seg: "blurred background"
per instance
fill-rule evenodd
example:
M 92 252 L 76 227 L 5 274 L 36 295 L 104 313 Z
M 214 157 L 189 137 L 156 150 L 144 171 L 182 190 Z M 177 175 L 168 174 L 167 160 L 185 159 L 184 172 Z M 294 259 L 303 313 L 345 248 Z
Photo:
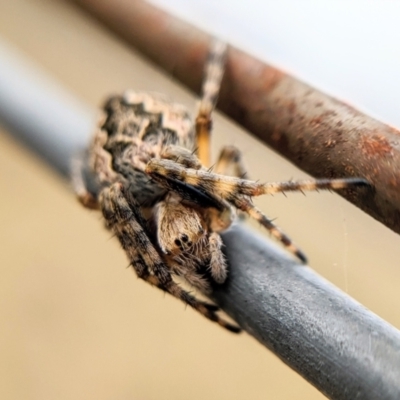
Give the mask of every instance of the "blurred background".
M 236 336 L 222 330 L 173 299 L 137 280 L 117 242 L 104 230 L 99 214 L 82 209 L 75 200 L 68 182 L 64 181 L 41 160 L 27 149 L 3 126 L 0 130 L 0 225 L 2 278 L 0 282 L 0 399 L 266 399 L 323 399 L 322 395 L 247 334 Z M 400 127 L 400 115 L 397 111 L 400 93 L 400 58 L 396 52 L 396 38 L 400 37 L 399 19 L 400 5 L 390 1 L 375 6 L 370 2 L 320 2 L 271 1 L 200 1 L 156 0 L 159 6 L 290 72 L 311 84 L 350 103 L 383 121 Z M 191 110 L 195 110 L 196 98 L 77 8 L 66 1 L 36 0 L 0 0 L 0 61 L 7 59 L 24 66 L 36 81 L 42 81 L 75 109 L 95 121 L 97 107 L 108 94 L 130 88 L 166 93 Z M 316 193 L 257 199 L 257 205 L 278 223 L 308 254 L 311 266 L 320 274 L 396 327 L 400 327 L 400 271 L 398 267 L 400 252 L 398 236 L 333 193 Z M 262 180 L 285 180 L 307 176 L 217 112 L 214 126 L 213 155 L 225 144 L 234 144 L 243 150 L 250 176 Z M 21 120 L 28 121 L 21 106 Z M 90 128 L 81 135 L 86 140 Z

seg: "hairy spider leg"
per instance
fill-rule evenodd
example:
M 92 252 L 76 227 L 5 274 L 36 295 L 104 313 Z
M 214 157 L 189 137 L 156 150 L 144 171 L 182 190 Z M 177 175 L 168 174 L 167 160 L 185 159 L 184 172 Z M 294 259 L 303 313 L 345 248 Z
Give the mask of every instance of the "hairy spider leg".
M 79 200 L 84 207 L 91 209 L 99 209 L 99 204 L 96 198 L 88 189 L 85 182 L 84 174 L 85 154 L 83 153 L 74 156 L 71 161 L 70 169 L 70 173 L 72 185 L 75 192 Z
M 183 168 L 180 164 L 170 160 L 160 159 L 151 159 L 147 165 L 145 172 L 151 175 L 155 173 L 167 177 L 173 177 L 185 184 L 198 188 L 207 193 L 217 193 L 223 198 L 227 198 L 232 195 L 242 195 L 252 197 L 267 194 L 272 194 L 289 191 L 307 191 L 330 190 L 338 190 L 353 187 L 370 187 L 370 183 L 366 179 L 360 178 L 315 179 L 295 181 L 275 182 L 262 183 L 255 181 L 229 176 L 217 174 L 203 169 L 196 170 L 189 168 Z
M 179 299 L 193 308 L 210 320 L 235 333 L 240 332 L 240 328 L 224 320 L 216 313 L 219 309 L 218 306 L 199 300 L 183 289 L 173 280 L 170 271 L 153 244 L 145 230 L 146 222 L 140 211 L 140 206 L 121 183 L 116 183 L 111 186 L 103 189 L 100 194 L 99 201 L 103 215 L 106 221 L 106 226 L 116 235 L 119 240 L 139 278 L 144 280 Z
M 272 194 L 280 192 L 291 191 L 334 190 L 343 189 L 355 186 L 370 186 L 366 179 L 356 178 L 328 179 L 318 179 L 312 180 L 265 183 L 261 183 L 229 176 L 216 174 L 205 170 L 196 170 L 188 168 L 183 168 L 181 165 L 170 160 L 154 159 L 147 164 L 146 171 L 150 176 L 156 176 L 160 182 L 163 176 L 165 187 L 176 185 L 177 182 L 188 187 L 195 188 L 201 192 L 206 194 L 221 202 L 226 201 L 258 221 L 291 252 L 297 256 L 301 261 L 306 262 L 306 257 L 302 251 L 293 243 L 289 237 L 285 234 L 269 219 L 251 203 L 250 198 L 264 194 Z
M 230 145 L 224 146 L 220 152 L 220 155 L 213 171 L 217 174 L 234 176 L 240 178 L 248 178 L 247 170 L 243 161 L 242 153 L 237 147 Z M 239 220 L 244 220 L 247 216 L 247 214 L 239 210 L 238 215 Z
M 196 131 L 196 142 L 198 155 L 203 166 L 210 166 L 210 152 L 211 148 L 210 143 L 210 138 L 212 126 L 212 112 L 216 105 L 224 71 L 227 48 L 226 44 L 216 40 L 212 45 L 205 68 L 205 72 L 203 81 L 201 99 L 195 123 Z
M 235 146 L 228 145 L 223 147 L 220 152 L 218 160 L 213 171 L 214 173 L 222 175 L 228 175 L 240 178 L 244 178 L 247 177 L 247 170 L 245 167 L 241 151 Z
M 171 271 L 178 276 L 184 279 L 191 286 L 195 288 L 200 290 L 202 293 L 207 294 L 211 292 L 211 288 L 210 283 L 207 279 L 196 271 L 190 264 L 190 262 L 186 263 L 179 263 L 170 258 L 166 262 Z

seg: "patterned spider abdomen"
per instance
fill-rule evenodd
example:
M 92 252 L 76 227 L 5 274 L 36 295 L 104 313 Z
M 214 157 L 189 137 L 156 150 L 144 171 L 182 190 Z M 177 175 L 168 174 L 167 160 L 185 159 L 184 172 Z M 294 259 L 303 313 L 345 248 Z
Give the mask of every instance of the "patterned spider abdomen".
M 193 150 L 195 138 L 194 126 L 187 109 L 181 105 L 170 101 L 163 95 L 156 93 L 126 91 L 123 95 L 109 97 L 103 108 L 104 114 L 94 138 L 92 149 L 91 166 L 98 177 L 100 185 L 108 185 L 118 180 L 130 182 L 129 189 L 140 204 L 147 206 L 152 206 L 165 194 L 165 190 L 150 180 L 143 172 L 149 160 L 155 158 L 160 158 L 161 153 L 170 146 L 177 146 Z

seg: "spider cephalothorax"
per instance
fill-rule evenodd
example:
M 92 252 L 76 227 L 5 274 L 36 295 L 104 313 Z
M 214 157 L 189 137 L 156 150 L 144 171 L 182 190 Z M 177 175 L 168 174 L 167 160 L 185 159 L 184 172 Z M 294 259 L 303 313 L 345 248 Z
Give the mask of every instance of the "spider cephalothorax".
M 87 190 L 83 173 L 84 159 L 75 160 L 73 172 L 73 183 L 79 199 L 84 206 L 101 210 L 107 226 L 119 240 L 138 276 L 185 302 L 211 320 L 234 332 L 239 332 L 240 328 L 222 319 L 218 313 L 218 307 L 211 303 L 200 300 L 185 290 L 173 279 L 178 276 L 207 295 L 213 284 L 224 284 L 228 274 L 228 267 L 222 251 L 222 242 L 219 232 L 229 229 L 237 210 L 254 218 L 301 260 L 306 261 L 304 254 L 250 201 L 253 196 L 280 192 L 325 189 L 340 189 L 356 185 L 368 185 L 365 180 L 357 178 L 312 180 L 299 182 L 261 183 L 243 179 L 245 174 L 240 151 L 231 145 L 223 148 L 213 170 L 209 169 L 209 142 L 211 123 L 211 113 L 214 108 L 223 74 L 227 46 L 220 42 L 214 42 L 206 68 L 200 107 L 194 125 L 186 109 L 158 94 L 129 91 L 120 96 L 113 96 L 105 104 L 100 122 L 88 151 L 87 163 L 98 187 L 93 193 Z

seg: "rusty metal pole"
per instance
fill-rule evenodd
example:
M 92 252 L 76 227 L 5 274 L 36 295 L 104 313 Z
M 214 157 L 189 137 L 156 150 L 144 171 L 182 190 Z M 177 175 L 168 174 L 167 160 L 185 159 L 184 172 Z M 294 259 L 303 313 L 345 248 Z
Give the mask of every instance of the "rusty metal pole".
M 240 50 L 230 47 L 226 74 L 223 82 L 218 108 L 302 169 L 316 177 L 366 177 L 374 186 L 376 191 L 367 196 L 363 193 L 341 192 L 343 196 L 393 230 L 400 234 L 400 132 L 311 87 L 291 76 L 258 60 Z M 192 90 L 199 93 L 204 63 L 209 46 L 210 36 L 145 2 L 126 0 L 72 0 L 104 23 L 112 30 Z

